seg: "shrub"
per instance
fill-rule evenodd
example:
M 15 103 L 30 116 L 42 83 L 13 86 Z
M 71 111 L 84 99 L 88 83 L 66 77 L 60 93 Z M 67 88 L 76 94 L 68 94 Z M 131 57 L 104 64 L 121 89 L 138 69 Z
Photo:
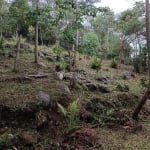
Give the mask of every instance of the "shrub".
M 53 51 L 57 56 L 57 60 L 60 60 L 62 54 L 64 50 L 63 47 L 57 46 L 56 45 L 53 49 Z
M 62 60 L 61 58 L 59 62 L 57 66 L 56 64 L 56 71 L 62 71 L 63 69 L 63 71 L 67 68 L 67 64 L 65 60 L 62 58 Z
M 87 54 L 91 55 L 92 56 L 96 54 L 97 54 L 97 49 L 99 45 L 98 36 L 94 33 L 88 33 L 84 35 L 83 39 L 83 43 L 82 44 L 84 48 L 84 52 Z
M 0 39 L 0 48 L 2 51 L 5 47 L 5 41 L 3 37 L 1 38 Z
M 76 100 L 71 103 L 70 104 L 66 110 L 61 104 L 57 103 L 58 108 L 61 113 L 63 114 L 66 119 L 66 120 L 68 127 L 68 132 L 72 131 L 73 129 L 77 128 L 76 124 L 79 111 L 79 99 Z
M 118 82 L 117 85 L 117 89 L 122 92 L 128 92 L 129 90 L 129 86 L 125 84 Z
M 101 67 L 102 59 L 98 58 L 97 56 L 93 56 L 91 64 L 91 67 L 94 69 L 101 69 Z
M 110 65 L 111 68 L 117 68 L 117 64 L 118 66 L 116 59 L 117 58 L 113 58 Z

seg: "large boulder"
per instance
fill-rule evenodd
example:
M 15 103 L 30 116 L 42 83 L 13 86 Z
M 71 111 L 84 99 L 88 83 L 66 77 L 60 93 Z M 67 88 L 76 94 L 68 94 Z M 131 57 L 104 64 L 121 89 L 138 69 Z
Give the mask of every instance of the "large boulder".
M 46 93 L 42 91 L 41 90 L 38 94 L 38 96 L 39 104 L 44 107 L 50 107 L 51 103 L 50 102 L 50 96 Z

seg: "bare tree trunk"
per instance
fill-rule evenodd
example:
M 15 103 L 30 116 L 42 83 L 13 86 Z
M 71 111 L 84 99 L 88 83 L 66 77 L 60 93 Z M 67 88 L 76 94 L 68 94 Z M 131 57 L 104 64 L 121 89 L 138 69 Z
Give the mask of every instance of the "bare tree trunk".
M 121 67 L 121 61 L 123 56 L 124 46 L 124 40 L 122 40 L 122 41 L 119 53 L 118 60 L 118 64 L 117 68 L 120 69 Z
M 16 54 L 15 58 L 13 71 L 15 72 L 19 71 L 18 64 L 19 64 L 20 54 L 20 49 L 21 37 L 22 37 L 20 34 L 16 45 L 16 51 L 15 49 L 16 53 Z
M 146 27 L 147 41 L 148 57 L 148 76 L 149 80 L 148 84 L 148 88 L 141 100 L 137 107 L 134 111 L 132 117 L 133 119 L 137 119 L 138 117 L 138 115 L 146 101 L 146 100 L 150 98 L 150 9 L 149 0 L 144 1 L 146 2 Z
M 3 20 L 1 15 L 0 19 L 1 21 L 1 27 L 0 31 L 1 29 L 0 34 L 1 39 L 3 35 L 2 34 L 2 20 Z
M 35 30 L 35 63 L 38 63 L 38 21 L 37 17 L 39 16 L 36 16 Z M 38 10 L 38 6 L 39 0 L 36 0 L 35 6 L 36 8 L 36 10 Z

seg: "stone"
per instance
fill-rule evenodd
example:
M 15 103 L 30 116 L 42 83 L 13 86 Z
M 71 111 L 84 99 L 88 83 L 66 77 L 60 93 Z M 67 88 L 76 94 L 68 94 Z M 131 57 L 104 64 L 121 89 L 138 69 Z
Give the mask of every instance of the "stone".
M 95 79 L 97 80 L 103 83 L 103 84 L 107 84 L 108 79 L 107 78 L 106 76 L 101 76 Z
M 86 82 L 86 86 L 90 91 L 94 91 L 97 90 L 97 85 L 95 83 L 91 82 L 87 83 Z
M 45 57 L 48 61 L 53 62 L 55 61 L 55 58 L 52 56 L 45 56 Z
M 29 49 L 30 48 L 30 44 L 28 43 L 20 43 L 20 48 L 25 49 Z
M 150 113 L 150 100 L 148 99 L 145 104 L 144 107 L 144 108 L 149 115 Z
M 110 90 L 106 84 L 99 84 L 98 87 L 99 91 L 103 93 L 110 93 Z
M 36 117 L 37 125 L 38 128 L 42 127 L 47 124 L 48 124 L 48 115 L 47 111 L 41 110 L 40 111 L 36 113 Z
M 38 65 L 39 67 L 47 69 L 45 68 L 48 68 L 47 65 L 41 62 L 39 62 Z
M 70 95 L 71 93 L 70 89 L 69 88 L 66 84 L 60 84 L 58 88 L 60 88 L 58 89 L 62 91 L 62 92 Z
M 42 91 L 41 90 L 38 94 L 38 96 L 39 104 L 44 107 L 49 107 L 50 105 L 50 96 L 46 93 Z
M 130 79 L 131 77 L 135 78 L 135 74 L 131 73 L 133 72 L 128 71 L 124 71 L 122 74 L 122 78 L 125 79 Z
M 62 72 L 56 72 L 56 75 L 57 79 L 62 80 L 64 79 L 64 73 Z
M 44 55 L 42 51 L 38 51 L 38 56 L 40 57 L 44 57 Z
M 21 140 L 22 140 L 28 145 L 32 145 L 37 143 L 37 136 L 32 134 L 33 133 L 28 132 L 24 132 L 26 131 L 22 132 L 20 136 Z

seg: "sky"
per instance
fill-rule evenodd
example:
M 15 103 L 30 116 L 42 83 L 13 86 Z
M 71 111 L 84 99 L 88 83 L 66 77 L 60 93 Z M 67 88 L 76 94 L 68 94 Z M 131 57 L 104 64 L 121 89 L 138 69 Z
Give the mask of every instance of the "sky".
M 112 10 L 116 13 L 119 13 L 130 8 L 132 8 L 135 2 L 136 1 L 144 1 L 142 0 L 101 0 L 101 1 L 102 2 L 97 5 L 101 7 L 105 6 L 103 7 L 108 6 L 109 6 L 111 10 Z

